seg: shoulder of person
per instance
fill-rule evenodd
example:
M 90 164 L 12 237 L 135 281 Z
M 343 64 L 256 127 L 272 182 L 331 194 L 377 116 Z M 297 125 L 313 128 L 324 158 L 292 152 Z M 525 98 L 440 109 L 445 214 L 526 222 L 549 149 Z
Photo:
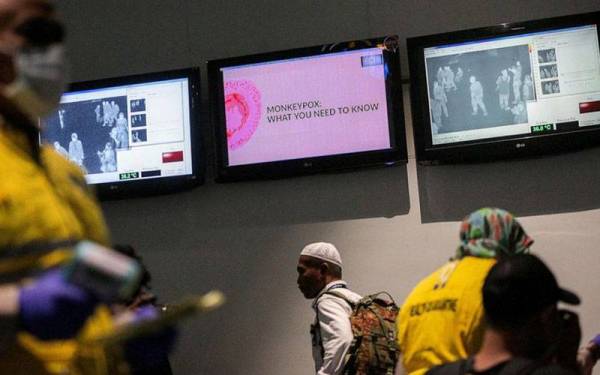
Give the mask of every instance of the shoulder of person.
M 534 369 L 529 375 L 579 375 L 575 370 L 567 369 L 556 364 L 547 364 L 549 365 L 544 365 Z
M 445 364 L 439 365 L 430 369 L 426 373 L 426 375 L 460 375 L 465 374 L 467 368 L 469 364 L 469 359 L 462 359 L 457 361 Z
M 325 292 L 319 299 L 319 303 L 325 302 L 328 303 L 328 302 L 341 304 L 345 304 L 349 303 L 354 304 L 358 302 L 362 297 L 358 294 L 347 288 L 338 288 Z
M 43 162 L 45 165 L 46 169 L 50 170 L 54 173 L 64 173 L 70 176 L 74 176 L 78 177 L 83 178 L 84 174 L 83 170 L 76 164 L 59 153 L 52 147 L 48 145 L 43 145 L 40 149 L 41 154 Z

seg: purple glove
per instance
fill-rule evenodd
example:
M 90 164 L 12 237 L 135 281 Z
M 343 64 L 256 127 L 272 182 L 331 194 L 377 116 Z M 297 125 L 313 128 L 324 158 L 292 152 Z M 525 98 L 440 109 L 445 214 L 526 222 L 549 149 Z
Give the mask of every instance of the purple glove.
M 172 327 L 168 327 L 158 332 L 134 339 L 128 342 L 125 346 L 125 355 L 133 373 L 144 373 L 144 369 L 149 369 L 162 364 L 168 364 L 168 355 L 173 349 L 177 334 L 176 330 Z M 135 310 L 135 322 L 141 322 L 145 320 L 150 320 L 158 317 L 159 313 L 156 307 L 151 305 L 146 305 Z
M 600 360 L 600 334 L 599 334 L 593 338 L 590 342 L 587 347 L 593 359 L 594 363 L 594 365 L 596 361 Z
M 32 284 L 24 287 L 19 291 L 20 322 L 23 329 L 43 340 L 56 340 L 72 338 L 79 331 L 89 316 L 93 313 L 98 301 L 94 296 L 85 290 L 66 281 L 60 270 L 53 270 L 44 274 Z

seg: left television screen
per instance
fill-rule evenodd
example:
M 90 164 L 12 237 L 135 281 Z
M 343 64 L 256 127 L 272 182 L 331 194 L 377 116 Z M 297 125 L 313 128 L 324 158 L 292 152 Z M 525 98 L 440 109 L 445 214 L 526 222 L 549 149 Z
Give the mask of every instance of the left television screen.
M 100 198 L 115 198 L 169 192 L 196 185 L 202 181 L 200 157 L 201 153 L 196 105 L 199 101 L 199 76 L 197 68 L 76 83 L 72 84 L 67 92 L 62 96 L 59 108 L 49 116 L 41 120 L 41 142 L 50 144 L 58 152 L 82 168 L 88 183 L 96 186 Z

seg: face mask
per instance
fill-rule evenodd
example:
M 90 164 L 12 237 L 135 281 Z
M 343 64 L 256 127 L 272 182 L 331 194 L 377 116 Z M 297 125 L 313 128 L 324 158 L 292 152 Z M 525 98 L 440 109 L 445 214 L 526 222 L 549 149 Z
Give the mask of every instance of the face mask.
M 47 115 L 57 108 L 66 85 L 67 77 L 64 48 L 62 44 L 54 44 L 46 47 L 31 47 L 22 49 L 15 57 L 15 66 L 17 77 L 15 81 L 6 87 L 5 93 L 14 103 L 34 121 Z

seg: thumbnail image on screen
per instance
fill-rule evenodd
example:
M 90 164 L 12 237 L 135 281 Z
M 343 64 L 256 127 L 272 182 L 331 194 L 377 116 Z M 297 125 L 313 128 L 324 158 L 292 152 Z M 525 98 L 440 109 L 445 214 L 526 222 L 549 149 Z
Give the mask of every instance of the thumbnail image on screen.
M 380 48 L 367 48 L 363 49 L 222 68 L 227 134 L 228 165 L 232 166 L 388 149 L 392 148 L 387 104 L 384 59 Z
M 477 41 L 425 48 L 424 53 L 429 101 L 432 146 L 508 136 L 545 133 L 600 124 L 600 111 L 580 112 L 581 104 L 597 103 L 600 108 L 600 53 L 596 25 L 591 25 L 493 38 Z
M 42 128 L 41 141 L 54 147 L 56 151 L 82 168 L 86 174 L 87 181 L 92 184 L 116 182 L 126 180 L 184 175 L 192 174 L 191 155 L 189 90 L 187 78 L 183 78 L 79 91 L 71 91 L 64 94 L 59 107 L 55 112 L 41 121 Z

